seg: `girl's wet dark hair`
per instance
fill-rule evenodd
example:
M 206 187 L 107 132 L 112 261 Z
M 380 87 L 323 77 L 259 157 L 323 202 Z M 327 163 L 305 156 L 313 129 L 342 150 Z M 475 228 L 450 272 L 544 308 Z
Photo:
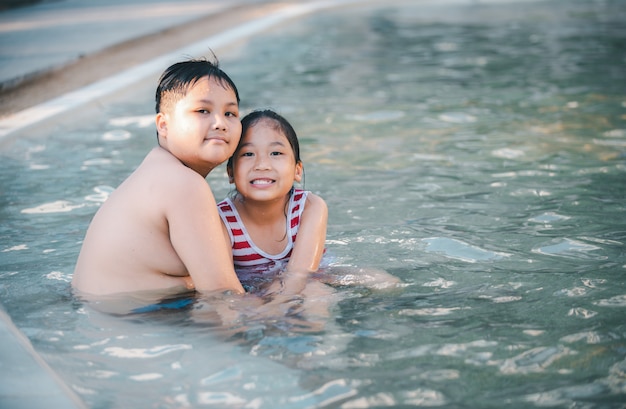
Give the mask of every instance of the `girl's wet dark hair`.
M 155 108 L 158 114 L 163 108 L 162 104 L 166 104 L 184 97 L 189 89 L 193 85 L 202 78 L 207 77 L 217 80 L 223 87 L 232 89 L 236 97 L 237 103 L 240 102 L 239 94 L 236 86 L 230 77 L 223 71 L 219 67 L 219 62 L 214 55 L 212 62 L 207 59 L 193 59 L 186 61 L 176 63 L 167 68 L 160 77 L 155 96 L 156 103 Z
M 228 161 L 226 167 L 232 171 L 233 163 L 233 157 L 236 155 L 240 148 L 243 138 L 248 129 L 252 127 L 262 120 L 268 120 L 271 127 L 284 135 L 288 141 L 293 151 L 296 163 L 301 163 L 299 143 L 297 135 L 294 129 L 287 119 L 275 112 L 269 109 L 267 110 L 255 110 L 245 116 L 241 121 L 242 129 L 240 142 L 234 154 Z

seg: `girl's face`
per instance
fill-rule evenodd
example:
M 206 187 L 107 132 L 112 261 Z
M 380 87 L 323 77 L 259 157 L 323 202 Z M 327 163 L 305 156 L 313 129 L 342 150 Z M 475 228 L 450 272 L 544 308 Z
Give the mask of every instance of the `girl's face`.
M 296 162 L 293 150 L 285 136 L 273 126 L 271 119 L 262 119 L 247 130 L 243 136 L 240 146 L 233 159 L 233 167 L 229 173 L 230 181 L 235 183 L 237 191 L 247 200 L 266 201 L 284 199 L 293 186 L 294 181 L 298 182 L 302 179 L 302 162 Z

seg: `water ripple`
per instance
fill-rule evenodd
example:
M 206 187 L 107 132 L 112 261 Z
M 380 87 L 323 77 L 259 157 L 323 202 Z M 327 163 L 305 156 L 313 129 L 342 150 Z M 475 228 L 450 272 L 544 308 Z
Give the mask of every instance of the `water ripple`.
M 21 245 L 16 245 L 9 248 L 3 249 L 2 252 L 18 251 L 27 250 L 30 248 L 25 244 L 19 244 Z
M 145 128 L 154 125 L 155 120 L 153 115 L 143 115 L 141 116 L 129 116 L 113 118 L 109 119 L 109 124 L 122 127 L 132 125 L 136 126 L 140 128 Z
M 114 130 L 108 131 L 103 134 L 102 139 L 106 141 L 121 141 L 130 139 L 133 135 L 128 131 L 121 129 L 118 129 Z
M 166 345 L 149 348 L 134 348 L 112 347 L 108 347 L 104 349 L 104 354 L 107 355 L 120 358 L 152 358 L 170 353 L 175 351 L 188 350 L 192 349 L 192 346 L 187 344 L 179 344 L 177 345 Z
M 444 289 L 450 288 L 451 287 L 456 284 L 456 282 L 443 279 L 444 278 L 438 278 L 434 280 L 423 284 L 422 285 L 422 286 L 427 287 L 438 287 Z
M 396 120 L 401 118 L 405 116 L 405 113 L 402 111 L 376 111 L 368 113 L 348 115 L 347 118 L 352 120 L 371 123 L 376 122 L 386 122 Z
M 623 361 L 618 362 L 611 367 L 609 371 L 609 375 L 605 382 L 608 386 L 614 393 L 626 394 L 626 360 L 621 360 Z
M 345 403 L 340 407 L 343 409 L 362 409 L 374 407 L 394 407 L 398 405 L 398 403 L 392 394 L 381 392 L 374 395 L 361 397 L 357 399 L 349 401 Z
M 144 373 L 146 374 L 141 374 L 129 376 L 130 379 L 137 381 L 143 381 L 141 382 L 147 381 L 151 381 L 162 378 L 163 376 L 162 374 L 156 373 Z
M 323 407 L 351 397 L 357 395 L 358 391 L 353 384 L 348 382 L 344 379 L 336 379 L 325 384 L 313 392 L 290 398 L 289 401 L 303 407 Z
M 486 354 L 490 356 L 491 352 L 476 351 L 472 353 L 472 349 L 479 348 L 492 348 L 498 345 L 496 341 L 477 340 L 466 343 L 456 344 L 430 345 L 421 345 L 411 348 L 390 353 L 387 358 L 389 360 L 403 360 L 408 358 L 423 357 L 421 356 L 433 355 L 455 357 L 461 357 L 470 353 L 475 357 L 482 361 Z
M 572 316 L 580 318 L 587 319 L 592 318 L 597 315 L 597 312 L 580 307 L 569 309 L 568 316 Z
M 241 368 L 237 366 L 233 367 L 229 367 L 225 369 L 200 380 L 200 385 L 208 385 L 225 382 L 230 382 L 242 378 L 243 372 Z
M 530 218 L 529 221 L 539 223 L 543 223 L 547 224 L 559 221 L 563 221 L 571 218 L 568 216 L 560 215 L 556 213 L 552 212 L 547 212 L 540 215 Z
M 602 340 L 601 336 L 595 331 L 587 331 L 584 332 L 568 335 L 561 338 L 561 341 L 568 343 L 573 343 L 581 341 L 584 341 L 588 344 L 599 344 Z
M 469 309 L 469 307 L 464 308 L 458 307 L 452 307 L 450 308 L 432 308 L 410 309 L 405 309 L 398 312 L 399 315 L 412 316 L 442 316 L 451 314 L 458 310 L 465 309 Z
M 72 204 L 68 201 L 64 200 L 60 200 L 48 203 L 47 203 L 31 208 L 21 210 L 21 213 L 26 214 L 35 214 L 56 213 L 69 212 L 79 208 L 83 208 L 84 204 L 80 204 L 76 205 Z
M 553 407 L 573 407 L 577 406 L 575 402 L 576 401 L 584 400 L 596 396 L 600 396 L 606 393 L 606 387 L 598 383 L 592 383 L 590 384 L 558 388 L 550 391 L 527 395 L 525 398 L 526 401 L 534 403 L 538 406 Z
M 576 240 L 565 238 L 563 239 L 556 239 L 551 242 L 552 244 L 543 245 L 532 249 L 532 252 L 552 256 L 577 259 L 593 259 L 597 260 L 606 259 L 605 256 L 589 254 L 587 253 L 602 249 L 597 246 L 589 244 Z
M 472 123 L 477 121 L 477 117 L 461 112 L 450 112 L 444 113 L 439 115 L 438 118 L 442 121 L 450 123 Z
M 516 159 L 521 157 L 525 155 L 525 153 L 521 150 L 517 149 L 505 148 L 500 148 L 502 149 L 498 149 L 491 152 L 493 156 L 501 158 L 510 159 Z
M 508 375 L 536 373 L 543 372 L 556 361 L 566 356 L 576 354 L 571 349 L 561 346 L 543 347 L 534 348 L 512 358 L 504 360 L 499 366 L 500 372 Z
M 405 398 L 404 404 L 408 405 L 421 406 L 441 406 L 446 405 L 447 401 L 445 397 L 441 392 L 435 390 L 429 389 L 419 388 L 412 391 L 407 391 L 402 394 Z
M 60 281 L 69 283 L 72 279 L 72 275 L 57 271 L 49 272 L 46 276 L 47 279 Z
M 607 307 L 626 307 L 626 294 L 622 295 L 620 295 L 612 297 L 608 299 L 605 299 L 594 302 L 595 305 Z
M 106 201 L 111 193 L 114 191 L 114 188 L 109 186 L 97 186 L 92 189 L 96 194 L 86 195 L 85 200 L 89 201 L 102 203 Z
M 198 394 L 198 403 L 205 405 L 219 405 L 215 407 L 222 407 L 232 405 L 244 405 L 247 401 L 243 398 L 227 392 L 202 392 Z
M 471 263 L 475 263 L 481 261 L 498 260 L 511 255 L 505 253 L 490 251 L 477 247 L 456 239 L 452 239 L 441 237 L 433 237 L 431 238 L 426 238 L 421 240 L 427 244 L 426 251 L 437 253 L 441 253 L 447 257 Z

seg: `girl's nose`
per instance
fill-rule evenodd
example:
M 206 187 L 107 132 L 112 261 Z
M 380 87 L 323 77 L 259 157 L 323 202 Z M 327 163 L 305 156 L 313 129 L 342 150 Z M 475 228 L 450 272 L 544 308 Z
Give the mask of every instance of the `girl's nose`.
M 255 162 L 255 170 L 266 170 L 270 168 L 269 161 L 263 155 L 259 155 L 258 157 L 257 155 L 257 159 Z

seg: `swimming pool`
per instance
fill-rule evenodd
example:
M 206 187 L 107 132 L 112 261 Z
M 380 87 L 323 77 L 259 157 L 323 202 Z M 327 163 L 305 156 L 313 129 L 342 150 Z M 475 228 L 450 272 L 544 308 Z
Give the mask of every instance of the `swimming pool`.
M 433 406 L 454 407 L 569 407 L 618 408 L 626 401 L 626 253 L 626 27 L 626 7 L 619 1 L 549 1 L 527 2 L 377 3 L 324 11 L 265 32 L 228 51 L 217 50 L 223 66 L 239 86 L 244 108 L 273 107 L 290 119 L 300 135 L 306 172 L 305 187 L 321 194 L 330 206 L 328 248 L 339 265 L 386 269 L 406 285 L 394 291 L 375 291 L 338 275 L 335 290 L 340 298 L 320 331 L 303 320 L 244 320 L 229 326 L 197 316 L 197 303 L 182 309 L 118 316 L 94 312 L 70 296 L 69 281 L 84 232 L 99 202 L 131 172 L 155 142 L 151 111 L 155 78 L 139 83 L 131 90 L 105 98 L 2 144 L 0 275 L 3 307 L 55 371 L 93 408 L 149 407 L 290 408 L 331 407 L 347 408 Z M 218 198 L 230 191 L 224 172 L 218 169 L 208 177 Z

